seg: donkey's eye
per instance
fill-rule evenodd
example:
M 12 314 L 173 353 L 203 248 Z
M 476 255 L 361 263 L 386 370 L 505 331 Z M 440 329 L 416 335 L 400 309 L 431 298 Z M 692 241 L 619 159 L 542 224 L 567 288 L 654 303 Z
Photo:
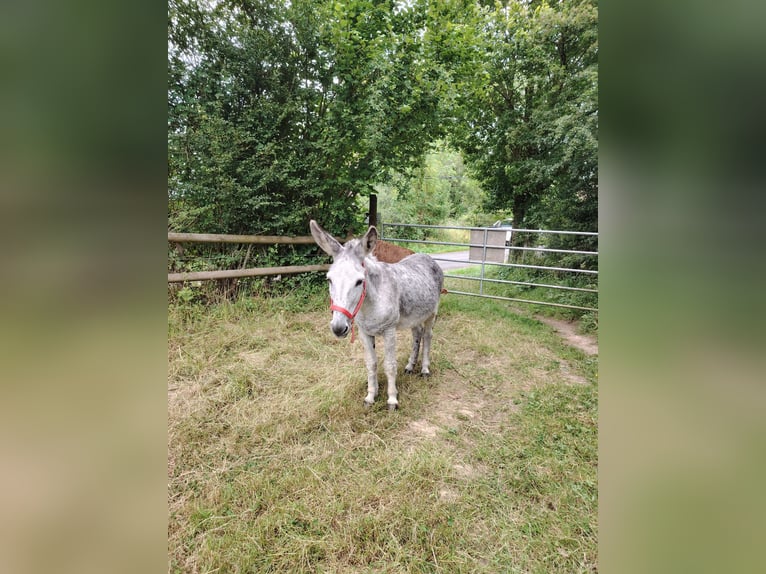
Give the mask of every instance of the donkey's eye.
M 357 287 L 361 285 L 363 281 L 364 280 L 361 279 L 357 280 L 355 286 L 357 286 Z

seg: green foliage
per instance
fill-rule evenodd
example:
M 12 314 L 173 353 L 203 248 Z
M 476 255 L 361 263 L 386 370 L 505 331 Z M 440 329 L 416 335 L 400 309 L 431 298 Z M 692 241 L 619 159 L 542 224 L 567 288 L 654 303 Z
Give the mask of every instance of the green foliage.
M 261 245 L 201 244 L 196 243 L 176 244 L 169 243 L 168 256 L 169 271 L 173 273 L 261 267 L 277 267 L 295 265 L 312 265 L 317 263 L 319 251 L 318 247 L 311 245 Z M 278 276 L 236 278 L 185 284 L 181 287 L 169 287 L 169 295 L 172 301 L 186 303 L 191 301 L 208 304 L 250 295 L 269 296 L 278 296 L 299 289 L 306 293 L 310 292 L 318 286 L 326 287 L 323 275 L 316 273 L 303 273 Z M 194 294 L 193 299 L 188 295 L 189 291 Z
M 472 225 L 484 215 L 480 211 L 485 201 L 485 194 L 477 181 L 471 177 L 460 152 L 450 148 L 443 142 L 438 142 L 424 156 L 421 166 L 403 172 L 391 170 L 387 180 L 374 186 L 378 197 L 378 211 L 383 222 L 434 225 L 451 221 L 456 225 Z M 412 239 L 422 239 L 435 236 L 421 229 L 397 228 L 397 236 Z
M 512 215 L 515 227 L 597 230 L 598 49 L 596 0 L 577 0 L 489 3 L 460 0 L 393 2 L 319 0 L 267 3 L 250 0 L 170 0 L 168 7 L 168 212 L 170 231 L 292 235 L 306 235 L 308 219 L 315 218 L 339 237 L 362 231 L 368 193 L 377 191 L 383 221 L 431 224 L 485 225 Z M 243 266 L 245 262 L 292 264 L 315 261 L 316 249 L 284 247 L 248 253 L 243 248 L 189 247 L 184 260 L 170 252 L 171 270 L 192 270 Z M 563 236 L 546 239 L 546 247 L 596 251 L 596 239 Z M 574 255 L 566 266 L 596 269 L 596 259 Z M 514 245 L 536 246 L 534 237 L 515 233 Z M 400 236 L 422 240 L 423 232 L 403 230 Z M 250 282 L 259 289 L 264 280 Z
M 319 219 L 329 231 L 342 235 L 357 229 L 363 215 L 356 208 L 355 197 L 370 193 L 373 183 L 391 168 L 402 169 L 417 165 L 427 142 L 442 131 L 440 98 L 450 85 L 429 52 L 422 6 L 403 8 L 361 0 L 349 2 L 314 1 L 268 4 L 246 0 L 231 0 L 214 3 L 171 1 L 169 5 L 169 196 L 171 228 L 224 233 L 305 234 L 309 218 Z
M 511 210 L 517 227 L 541 227 L 592 231 L 597 229 L 597 131 L 598 113 L 597 90 L 597 3 L 590 0 L 564 0 L 556 3 L 541 2 L 497 4 L 487 15 L 484 34 L 477 38 L 483 44 L 474 62 L 481 80 L 467 85 L 471 90 L 462 107 L 462 118 L 451 135 L 466 153 L 489 194 L 493 208 Z

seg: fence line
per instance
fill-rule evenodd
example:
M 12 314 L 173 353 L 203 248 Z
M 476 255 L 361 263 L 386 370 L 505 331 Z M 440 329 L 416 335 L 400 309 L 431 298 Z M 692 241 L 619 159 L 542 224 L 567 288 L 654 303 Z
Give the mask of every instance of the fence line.
M 296 237 L 282 236 L 235 235 L 215 234 L 182 233 L 168 232 L 168 241 L 177 243 L 186 242 L 209 243 L 227 243 L 250 244 L 314 244 L 314 239 L 310 236 L 300 236 Z
M 243 269 L 205 271 L 173 273 L 168 273 L 168 282 L 201 281 L 235 278 L 290 274 L 325 271 L 329 269 L 329 264 L 322 265 L 263 267 Z M 300 236 L 296 237 L 278 236 L 238 235 L 214 234 L 182 233 L 168 232 L 168 241 L 172 243 L 183 243 L 187 242 L 204 243 L 266 244 L 315 244 L 312 236 Z
M 233 278 L 290 274 L 325 271 L 329 270 L 330 266 L 328 263 L 323 265 L 291 266 L 256 268 L 227 270 L 173 273 L 168 273 L 168 282 L 198 281 Z
M 547 288 L 565 290 L 598 293 L 598 290 L 594 289 L 573 287 L 569 286 L 555 285 L 535 283 L 507 280 L 495 279 L 467 276 L 462 276 L 445 274 L 444 278 L 452 278 L 461 280 L 478 281 L 483 281 L 488 283 L 509 284 L 536 287 L 543 287 Z M 441 258 L 444 261 L 455 261 Z
M 479 293 L 449 289 L 451 294 L 472 296 L 597 312 L 597 308 L 583 306 L 485 294 L 484 284 L 502 284 L 591 293 L 598 294 L 598 289 L 522 281 L 497 279 L 486 277 L 485 266 L 490 265 L 503 268 L 520 268 L 551 271 L 558 273 L 570 273 L 587 274 L 598 277 L 598 270 L 570 268 L 547 265 L 539 265 L 520 263 L 506 263 L 506 258 L 511 251 L 534 252 L 541 255 L 545 253 L 570 254 L 592 257 L 598 257 L 598 251 L 551 249 L 543 247 L 524 247 L 511 245 L 510 236 L 515 233 L 559 235 L 576 235 L 588 237 L 598 237 L 598 232 L 516 229 L 504 227 L 473 227 L 392 223 L 381 223 L 381 237 L 390 242 L 442 245 L 469 248 L 469 258 L 466 265 L 479 265 L 481 269 L 480 277 L 445 274 L 445 278 L 479 282 Z M 415 228 L 457 230 L 471 232 L 470 242 L 466 243 L 446 241 L 408 239 L 384 235 L 383 231 L 384 227 L 395 228 Z M 441 257 L 438 253 L 430 255 L 437 261 L 455 261 Z M 481 249 L 480 255 L 472 252 Z M 476 243 L 477 239 L 483 239 L 482 243 Z M 490 244 L 490 238 L 496 244 Z
M 518 268 L 524 268 L 546 270 L 564 272 L 581 273 L 598 275 L 598 270 L 591 270 L 545 266 L 521 264 L 499 263 L 485 260 L 470 260 L 469 258 L 468 264 L 481 264 L 492 265 L 497 267 Z M 436 260 L 449 261 L 454 261 L 452 260 L 438 257 L 438 254 L 435 254 L 431 257 Z M 502 247 L 496 247 L 486 246 L 487 249 L 509 249 Z M 385 241 L 390 241 L 387 237 Z
M 486 249 L 496 249 L 494 250 L 506 249 L 518 251 L 532 251 L 540 253 L 561 253 L 591 255 L 598 255 L 598 252 L 594 251 L 564 250 L 536 247 L 506 246 L 498 246 L 488 245 Z M 482 248 L 486 245 L 482 243 L 477 244 L 471 243 L 467 243 L 440 241 L 420 240 L 391 237 L 386 236 L 385 240 L 391 242 L 399 242 L 429 244 L 440 245 L 448 245 L 452 246 Z M 484 228 L 470 228 L 446 227 L 432 226 L 444 229 L 483 230 Z M 486 228 L 491 231 L 502 232 L 506 230 L 495 228 Z
M 547 230 L 537 229 L 537 230 L 496 227 L 481 227 L 459 226 L 428 225 L 422 224 L 390 223 L 381 223 L 381 227 L 399 227 L 422 228 L 442 229 L 471 230 L 482 231 L 486 230 L 495 231 L 508 231 L 530 233 L 573 235 L 598 236 L 598 232 L 565 231 L 561 230 Z
M 563 304 L 525 299 L 507 297 L 488 295 L 482 293 L 478 293 L 459 291 L 450 289 L 448 293 L 452 294 L 470 296 L 499 300 L 519 302 L 549 306 L 575 309 L 589 311 L 599 311 L 595 308 L 578 306 L 574 305 Z
M 598 293 L 597 289 L 489 278 L 485 276 L 485 265 L 509 268 L 524 268 L 569 273 L 580 273 L 598 276 L 598 271 L 594 270 L 492 261 L 487 259 L 487 254 L 503 250 L 503 260 L 507 251 L 516 250 L 524 252 L 574 254 L 588 256 L 598 256 L 598 251 L 551 249 L 540 247 L 521 247 L 509 245 L 488 245 L 488 234 L 529 233 L 593 236 L 598 236 L 598 232 L 590 232 L 547 230 L 533 230 L 498 228 L 379 223 L 382 240 L 384 227 L 399 227 L 461 230 L 482 232 L 484 241 L 480 243 L 472 242 L 468 243 L 406 239 L 393 237 L 384 237 L 389 242 L 446 245 L 468 248 L 481 249 L 481 259 L 469 259 L 467 265 L 481 265 L 481 277 L 476 277 L 445 274 L 445 278 L 479 282 L 479 293 L 449 289 L 451 294 L 470 296 L 598 312 L 597 308 L 484 294 L 484 283 L 504 284 L 583 292 Z M 199 281 L 328 271 L 330 264 L 317 265 L 289 266 L 175 273 L 168 273 L 168 282 Z M 168 232 L 168 241 L 172 243 L 194 242 L 201 243 L 273 244 L 311 245 L 315 240 L 310 236 L 268 236 L 182 233 Z M 438 261 L 453 261 L 433 254 L 433 258 Z M 350 239 L 337 239 L 342 242 Z

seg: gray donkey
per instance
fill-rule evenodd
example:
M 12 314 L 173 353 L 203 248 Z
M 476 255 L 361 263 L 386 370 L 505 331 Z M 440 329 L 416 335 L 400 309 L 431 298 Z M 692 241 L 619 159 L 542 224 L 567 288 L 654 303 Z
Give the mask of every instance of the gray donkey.
M 385 350 L 384 369 L 388 383 L 388 408 L 392 410 L 398 407 L 396 380 L 396 329 L 411 328 L 413 337 L 412 350 L 404 373 L 412 373 L 419 354 L 421 339 L 423 343 L 421 376 L 429 376 L 431 338 L 443 285 L 443 271 L 429 255 L 415 253 L 394 264 L 381 263 L 371 254 L 379 238 L 376 228 L 371 226 L 363 237 L 350 240 L 343 246 L 312 219 L 310 225 L 311 233 L 319 247 L 334 258 L 327 275 L 330 290 L 332 318 L 329 326 L 336 337 L 343 338 L 350 332 L 356 319 L 365 351 L 368 387 L 364 402 L 367 407 L 373 404 L 378 392 L 375 337 L 383 336 Z

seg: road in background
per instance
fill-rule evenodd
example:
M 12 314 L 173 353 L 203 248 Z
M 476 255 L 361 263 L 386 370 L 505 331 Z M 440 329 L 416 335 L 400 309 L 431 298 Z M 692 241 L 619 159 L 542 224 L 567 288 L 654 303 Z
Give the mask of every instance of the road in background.
M 451 270 L 469 267 L 469 250 L 452 252 L 442 253 L 435 253 L 431 255 L 441 267 L 443 270 Z

